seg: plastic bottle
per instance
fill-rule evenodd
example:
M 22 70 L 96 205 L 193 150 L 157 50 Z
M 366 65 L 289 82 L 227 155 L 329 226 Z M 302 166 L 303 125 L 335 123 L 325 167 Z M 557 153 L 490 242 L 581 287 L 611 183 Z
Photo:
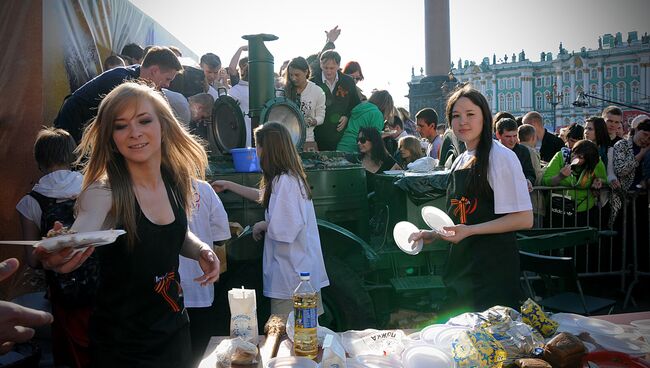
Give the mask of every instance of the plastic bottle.
M 317 356 L 318 350 L 317 327 L 318 312 L 317 301 L 318 299 L 316 291 L 310 283 L 310 274 L 307 272 L 300 272 L 300 278 L 301 282 L 295 290 L 293 296 L 295 324 L 294 327 L 294 356 L 301 356 L 313 359 Z

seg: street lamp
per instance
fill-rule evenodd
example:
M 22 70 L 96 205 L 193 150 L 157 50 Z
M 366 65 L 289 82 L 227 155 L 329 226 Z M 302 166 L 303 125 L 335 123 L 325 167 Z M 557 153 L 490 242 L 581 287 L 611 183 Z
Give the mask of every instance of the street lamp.
M 552 92 L 546 91 L 545 96 L 547 101 L 552 107 L 552 111 L 553 123 L 552 125 L 554 133 L 556 129 L 556 105 L 560 104 L 564 98 L 564 94 L 562 92 L 558 93 L 557 90 L 557 85 L 555 82 L 552 87 Z

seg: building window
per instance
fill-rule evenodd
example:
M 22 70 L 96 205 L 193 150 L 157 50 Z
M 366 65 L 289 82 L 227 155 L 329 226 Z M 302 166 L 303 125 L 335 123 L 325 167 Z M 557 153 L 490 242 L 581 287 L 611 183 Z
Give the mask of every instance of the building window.
M 509 92 L 506 96 L 506 111 L 511 112 L 513 111 L 513 98 L 511 94 Z
M 499 111 L 504 110 L 504 96 L 503 94 L 499 94 L 498 99 L 499 106 L 497 108 Z
M 570 73 L 568 72 L 564 72 L 563 77 L 563 81 L 565 82 L 569 82 L 570 80 Z
M 520 111 L 521 109 L 521 97 L 519 93 L 517 91 L 514 95 L 514 111 Z
M 492 99 L 492 94 L 490 93 L 489 92 L 486 96 L 487 102 L 488 100 L 488 104 L 491 108 L 492 107 L 493 97 Z
M 500 90 L 504 89 L 504 86 L 503 79 L 499 79 L 498 82 L 498 87 Z
M 541 87 L 542 85 L 542 79 L 541 77 L 537 77 L 536 80 L 536 87 Z
M 580 70 L 578 70 L 576 74 L 576 79 L 581 82 L 583 79 L 583 72 Z
M 625 102 L 626 100 L 625 91 L 626 87 L 624 82 L 619 82 L 617 86 L 617 92 L 616 99 L 621 102 Z
M 596 80 L 598 79 L 597 70 L 596 68 L 592 69 L 591 70 L 591 78 L 592 80 Z
M 521 87 L 521 79 L 522 78 L 519 77 L 515 78 L 515 87 L 516 89 L 520 89 Z
M 604 85 L 604 94 L 606 99 L 612 99 L 612 85 L 608 83 Z
M 513 87 L 513 78 L 508 78 L 507 81 L 507 89 L 512 89 Z
M 567 107 L 570 107 L 571 105 L 571 92 L 569 87 L 565 87 L 563 93 L 563 105 Z
M 640 95 L 639 88 L 639 84 L 637 81 L 633 81 L 631 84 L 631 94 L 630 98 L 632 102 L 637 103 L 639 102 L 639 93 Z
M 609 68 L 608 66 L 605 70 L 605 78 L 607 79 L 611 79 L 612 75 L 610 66 Z
M 639 66 L 637 65 L 633 65 L 632 68 L 632 75 L 634 76 L 638 76 L 639 74 Z
M 548 87 L 552 85 L 552 78 L 551 76 L 547 76 L 545 80 L 545 86 Z
M 535 108 L 538 110 L 543 110 L 543 103 L 544 99 L 542 94 L 541 92 L 537 92 L 535 95 Z
M 620 66 L 618 69 L 618 78 L 624 78 L 625 76 L 625 68 L 624 66 Z

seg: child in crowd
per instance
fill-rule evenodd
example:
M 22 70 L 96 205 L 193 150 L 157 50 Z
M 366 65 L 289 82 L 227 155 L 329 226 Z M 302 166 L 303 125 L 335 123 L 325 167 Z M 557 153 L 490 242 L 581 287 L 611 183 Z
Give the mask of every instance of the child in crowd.
M 215 335 L 216 328 L 213 315 L 214 311 L 211 307 L 215 298 L 213 285 L 201 286 L 193 280 L 200 277 L 203 273 L 198 262 L 192 259 L 179 255 L 179 273 L 181 277 L 181 286 L 183 291 L 184 303 L 187 309 L 190 321 L 190 332 L 194 360 L 200 360 L 211 336 Z M 231 237 L 227 214 L 221 201 L 208 182 L 197 180 L 193 182 L 194 197 L 192 203 L 192 213 L 189 224 L 190 230 L 202 241 L 207 244 L 223 247 L 222 242 Z M 220 259 L 225 260 L 225 253 L 221 254 L 217 253 Z
M 216 181 L 211 184 L 217 193 L 228 190 L 252 201 L 259 201 L 265 209 L 265 220 L 255 224 L 253 228 L 253 237 L 258 240 L 264 237 L 263 272 L 264 295 L 271 298 L 271 313 L 287 315 L 293 310 L 292 294 L 300 281 L 299 272 L 310 272 L 312 285 L 319 293 L 318 314 L 323 313 L 320 289 L 329 285 L 323 258 L 310 187 L 307 182 L 300 158 L 291 140 L 288 130 L 281 123 L 269 122 L 258 128 L 254 132 L 258 155 L 263 174 L 260 189 L 247 187 L 228 181 Z
M 63 129 L 45 128 L 38 133 L 34 147 L 34 155 L 40 171 L 44 174 L 29 194 L 25 195 L 16 206 L 20 219 L 23 240 L 40 240 L 53 225 L 55 220 L 70 226 L 74 220 L 73 208 L 82 186 L 82 174 L 70 170 L 75 157 L 76 143 L 70 134 Z M 52 328 L 52 349 L 54 362 L 56 366 L 84 367 L 89 365 L 90 361 L 88 326 L 96 284 L 96 262 L 92 259 L 72 274 L 64 275 L 49 271 L 45 273 L 48 287 L 48 296 L 54 317 Z M 41 268 L 40 262 L 26 249 L 26 259 L 32 268 Z

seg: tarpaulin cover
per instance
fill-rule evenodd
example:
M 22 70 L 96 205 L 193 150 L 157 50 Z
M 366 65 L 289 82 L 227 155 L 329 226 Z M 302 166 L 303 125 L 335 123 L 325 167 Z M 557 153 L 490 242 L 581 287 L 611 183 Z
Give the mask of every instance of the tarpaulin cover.
M 32 149 L 35 136 L 42 125 L 50 126 L 65 97 L 87 81 L 102 72 L 102 61 L 110 55 L 119 53 L 124 45 L 133 42 L 143 46 L 150 45 L 176 46 L 182 51 L 184 56 L 197 59 L 196 55 L 152 19 L 126 0 L 76 0 L 54 1 L 32 0 L 2 0 L 0 4 L 0 97 L 0 177 L 2 181 L 0 193 L 0 240 L 20 240 L 20 226 L 15 206 L 21 197 L 27 193 L 40 176 L 33 158 Z M 0 300 L 25 292 L 25 287 L 19 277 L 0 285 Z M 0 246 L 0 261 L 10 257 L 22 257 L 23 249 L 19 247 Z
M 407 193 L 409 197 L 415 204 L 420 205 L 426 202 L 445 196 L 446 194 L 448 179 L 450 172 L 449 170 L 431 172 L 427 175 L 405 176 L 396 181 L 394 185 Z

